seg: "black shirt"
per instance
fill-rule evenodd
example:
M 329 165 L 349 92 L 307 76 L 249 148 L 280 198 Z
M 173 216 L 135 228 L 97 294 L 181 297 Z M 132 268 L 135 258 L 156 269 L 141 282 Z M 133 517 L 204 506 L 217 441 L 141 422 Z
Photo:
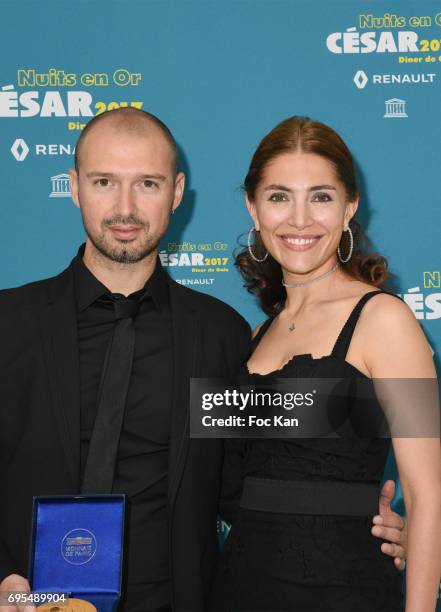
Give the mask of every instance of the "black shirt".
M 143 288 L 127 297 L 139 301 L 135 324 L 135 343 L 133 364 L 118 452 L 113 492 L 126 494 L 128 498 L 125 562 L 126 604 L 124 610 L 151 610 L 169 605 L 170 591 L 168 559 L 167 494 L 168 456 L 170 425 L 172 361 L 172 326 L 167 277 L 158 259 L 154 272 Z M 104 358 L 115 324 L 113 300 L 121 298 L 121 294 L 112 294 L 88 269 L 82 261 L 83 246 L 74 262 L 74 272 L 79 344 L 81 400 L 81 472 L 83 476 L 97 408 L 97 398 Z

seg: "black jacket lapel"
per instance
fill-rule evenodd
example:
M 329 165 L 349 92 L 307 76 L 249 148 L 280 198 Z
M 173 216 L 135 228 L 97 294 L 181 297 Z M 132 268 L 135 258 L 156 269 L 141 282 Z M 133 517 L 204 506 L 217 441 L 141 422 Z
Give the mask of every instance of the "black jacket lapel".
M 69 268 L 53 279 L 49 292 L 49 299 L 42 311 L 40 320 L 42 330 L 43 346 L 47 363 L 56 420 L 72 479 L 76 492 L 79 488 L 80 470 L 80 394 L 79 371 L 79 357 L 76 310 L 74 296 L 73 272 Z
M 172 401 L 171 424 L 169 458 L 169 501 L 173 502 L 184 468 L 189 442 L 189 400 L 190 378 L 196 375 L 197 365 L 197 355 L 198 333 L 196 312 L 192 305 L 188 302 L 187 297 L 176 282 L 169 280 L 173 328 L 173 370 L 171 379 L 172 385 Z

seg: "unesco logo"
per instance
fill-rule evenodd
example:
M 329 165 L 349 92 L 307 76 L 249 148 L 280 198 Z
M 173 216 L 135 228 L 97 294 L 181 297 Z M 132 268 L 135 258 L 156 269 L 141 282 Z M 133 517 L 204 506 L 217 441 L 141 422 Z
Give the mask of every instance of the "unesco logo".
M 89 562 L 95 555 L 97 548 L 97 543 L 94 534 L 88 530 L 81 528 L 70 530 L 63 538 L 61 544 L 61 552 L 64 559 L 69 563 L 75 565 L 81 565 Z

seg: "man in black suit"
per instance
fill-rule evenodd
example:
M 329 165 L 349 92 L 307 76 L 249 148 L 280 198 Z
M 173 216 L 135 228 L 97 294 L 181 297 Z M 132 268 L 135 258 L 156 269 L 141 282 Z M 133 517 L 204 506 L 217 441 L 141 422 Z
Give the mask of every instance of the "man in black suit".
M 153 115 L 134 109 L 120 109 L 94 118 L 82 133 L 76 149 L 76 169 L 71 171 L 73 201 L 80 208 L 87 238 L 71 265 L 58 276 L 0 293 L 0 326 L 1 426 L 0 590 L 25 590 L 32 495 L 68 495 L 94 491 L 97 465 L 93 465 L 94 424 L 101 418 L 100 399 L 105 393 L 112 361 L 112 343 L 116 341 L 120 321 L 125 321 L 132 335 L 129 369 L 111 491 L 127 493 L 129 504 L 125 585 L 121 609 L 132 612 L 155 610 L 204 610 L 217 554 L 216 518 L 220 492 L 223 445 L 222 440 L 189 440 L 188 401 L 190 377 L 230 377 L 248 352 L 250 329 L 244 319 L 229 306 L 209 296 L 186 289 L 169 278 L 158 261 L 158 246 L 167 229 L 170 217 L 181 201 L 186 177 L 178 170 L 176 144 L 168 128 Z M 391 515 L 387 537 L 399 542 L 399 519 Z M 117 377 L 128 363 L 124 358 L 114 371 Z M 401 548 L 388 552 L 401 554 Z

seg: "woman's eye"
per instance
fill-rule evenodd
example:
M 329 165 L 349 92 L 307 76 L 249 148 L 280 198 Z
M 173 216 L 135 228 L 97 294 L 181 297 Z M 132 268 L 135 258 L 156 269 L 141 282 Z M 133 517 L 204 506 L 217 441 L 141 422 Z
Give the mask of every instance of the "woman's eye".
M 332 200 L 331 196 L 327 193 L 323 193 L 315 193 L 312 199 L 313 202 L 328 202 L 332 201 Z
M 275 192 L 277 193 L 273 193 L 269 198 L 270 201 L 275 202 L 283 202 L 288 200 L 287 196 L 285 193 L 281 192 Z

